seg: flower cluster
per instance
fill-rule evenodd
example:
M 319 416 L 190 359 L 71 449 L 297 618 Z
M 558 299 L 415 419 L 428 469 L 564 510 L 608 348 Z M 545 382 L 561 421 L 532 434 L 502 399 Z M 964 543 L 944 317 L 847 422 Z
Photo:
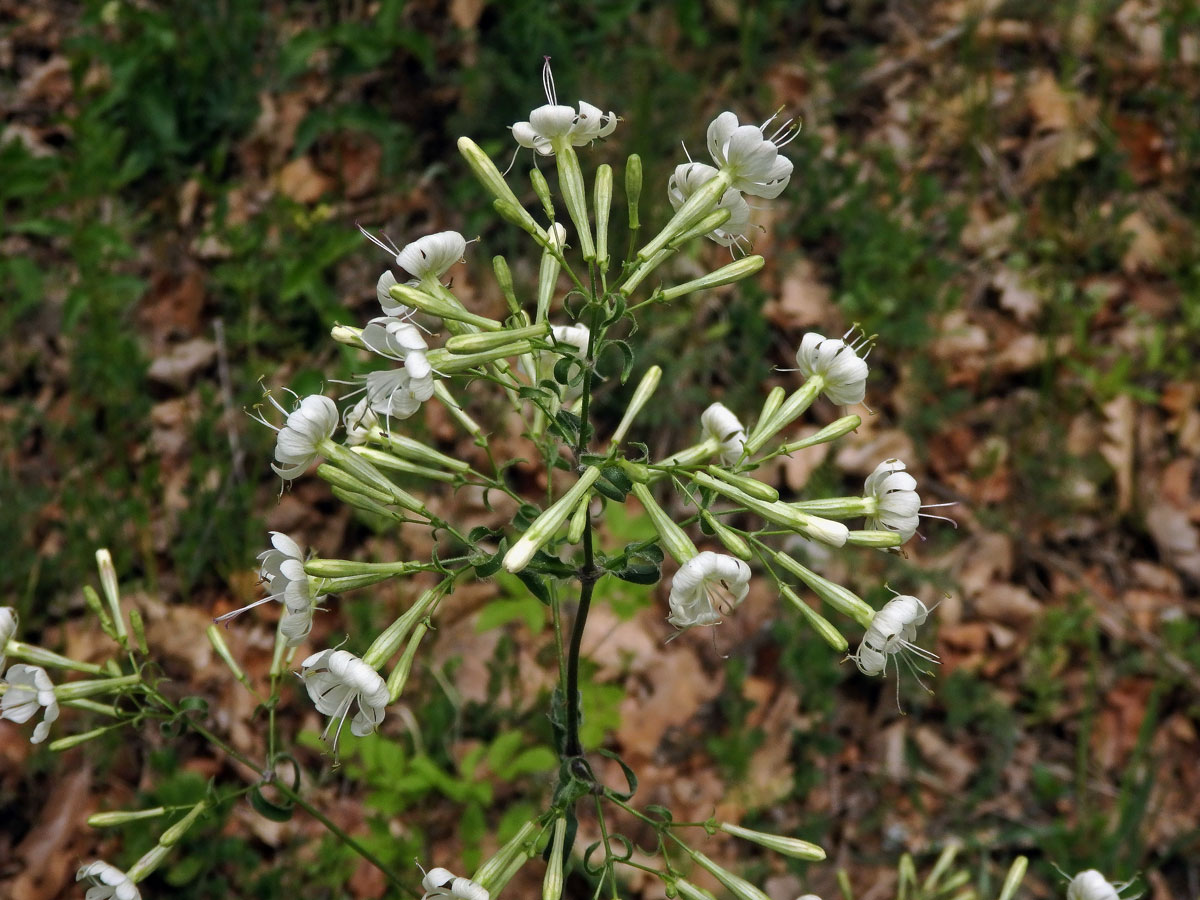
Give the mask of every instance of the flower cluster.
M 42 720 L 36 725 L 31 738 L 31 743 L 41 743 L 48 735 L 52 724 L 59 717 L 59 707 L 53 684 L 44 668 L 35 665 L 15 664 L 4 670 L 8 643 L 15 637 L 19 623 L 16 610 L 11 607 L 0 607 L 0 684 L 4 684 L 4 692 L 0 699 L 0 720 L 8 720 L 20 724 L 27 722 L 40 710 L 44 710 Z

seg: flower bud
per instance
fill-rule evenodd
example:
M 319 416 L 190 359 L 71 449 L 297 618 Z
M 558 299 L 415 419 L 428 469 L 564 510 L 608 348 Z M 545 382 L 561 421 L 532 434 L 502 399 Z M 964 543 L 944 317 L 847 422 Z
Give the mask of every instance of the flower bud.
M 600 474 L 600 468 L 590 466 L 580 476 L 574 485 L 557 501 L 540 514 L 521 538 L 509 549 L 503 560 L 504 568 L 513 575 L 524 569 L 532 559 L 535 553 L 551 539 L 575 509 L 581 498 L 586 497 Z
M 659 536 L 663 549 L 677 562 L 681 564 L 697 556 L 698 551 L 693 542 L 659 505 L 646 485 L 634 482 L 632 491 L 644 508 Z
M 97 618 L 104 633 L 116 640 L 116 633 L 109 615 L 95 590 L 89 585 L 84 585 L 83 590 L 85 604 L 88 608 Z
M 840 612 L 856 620 L 865 628 L 869 628 L 875 615 L 875 610 L 858 596 L 844 587 L 822 577 L 782 552 L 776 552 L 773 556 L 780 566 L 799 578 L 822 599 Z
M 495 279 L 503 294 L 510 311 L 514 316 L 522 313 L 521 307 L 516 298 L 513 279 L 510 269 L 504 256 L 496 254 L 493 258 L 493 270 Z
M 516 196 L 508 186 L 499 170 L 483 150 L 471 139 L 465 136 L 458 138 L 457 147 L 477 179 L 494 197 L 512 207 L 519 219 L 521 227 L 535 232 L 540 230 L 530 214 L 523 209 Z
M 83 744 L 100 737 L 110 731 L 121 726 L 121 724 L 98 727 L 89 731 L 68 736 L 51 742 L 47 747 L 51 752 L 62 752 Z
M 548 316 L 551 302 L 556 291 L 561 265 L 562 252 L 565 245 L 566 231 L 561 224 L 555 223 L 546 231 L 550 242 L 543 252 L 540 262 L 536 304 L 535 322 L 544 323 Z
M 386 682 L 389 695 L 389 702 L 394 702 L 402 693 L 411 672 L 414 659 L 418 648 L 429 627 L 426 622 L 421 622 L 415 627 L 403 654 L 396 666 L 390 674 Z
M 330 334 L 332 339 L 336 342 L 344 345 L 354 347 L 358 349 L 369 350 L 368 346 L 362 339 L 362 328 L 338 324 L 332 327 Z
M 861 418 L 857 415 L 848 415 L 838 419 L 806 438 L 787 443 L 781 448 L 783 453 L 789 453 L 822 443 L 828 443 L 857 429 L 861 423 Z
M 206 629 L 206 635 L 213 649 L 225 664 L 235 679 L 250 688 L 249 680 L 233 656 L 220 628 L 215 624 L 210 624 Z
M 1024 856 L 1018 856 L 1012 863 L 1004 881 L 997 900 L 1012 900 L 1024 877 L 1028 866 L 1028 859 Z
M 690 849 L 689 853 L 695 862 L 715 877 L 739 900 L 769 900 L 768 896 L 755 886 L 718 865 L 702 853 Z
M 566 829 L 566 817 L 560 817 L 555 822 L 551 850 L 543 883 L 542 900 L 560 900 L 563 888 L 563 854 Z
M 7 643 L 7 653 L 16 659 L 44 668 L 57 668 L 78 671 L 98 675 L 105 673 L 105 669 L 98 665 L 74 660 L 37 646 L 10 639 Z M 85 595 L 90 588 L 85 587 Z
M 534 192 L 541 202 L 547 219 L 553 222 L 555 218 L 555 212 L 549 186 L 544 176 L 539 169 L 534 168 L 529 171 L 529 176 Z
M 194 805 L 190 811 L 181 819 L 168 828 L 159 839 L 159 844 L 164 847 L 170 847 L 176 844 L 186 833 L 199 817 L 207 808 L 207 800 L 202 800 Z
M 624 183 L 628 212 L 628 224 L 631 231 L 635 231 L 640 228 L 639 213 L 639 205 L 643 182 L 643 170 L 640 155 L 632 154 L 627 158 Z
M 135 607 L 131 607 L 129 613 L 130 627 L 134 640 L 135 646 L 142 655 L 147 656 L 149 655 L 144 624 L 140 611 Z
M 757 452 L 773 437 L 807 410 L 818 395 L 823 384 L 820 378 L 811 378 L 800 388 L 788 396 L 780 407 L 766 423 L 760 422 L 753 437 L 747 442 L 747 450 L 751 453 Z
M 445 349 L 456 355 L 478 353 L 507 347 L 515 342 L 542 337 L 549 333 L 550 325 L 543 320 L 537 324 L 518 328 L 507 328 L 501 331 L 455 335 L 446 340 Z
M 770 503 L 778 501 L 779 497 L 778 491 L 774 488 L 747 475 L 739 475 L 717 466 L 708 466 L 705 471 L 757 499 Z
M 750 433 L 750 438 L 754 437 L 770 419 L 781 406 L 787 393 L 786 389 L 777 385 L 771 389 L 764 401 L 763 405 L 754 427 Z
M 662 369 L 656 365 L 648 368 L 640 380 L 617 428 L 612 435 L 611 442 L 613 446 L 619 445 L 626 435 L 632 423 L 654 394 L 659 384 L 662 374 Z
M 884 530 L 852 530 L 848 532 L 846 542 L 853 545 L 881 549 L 887 549 L 898 547 L 904 543 L 904 537 L 901 533 Z
M 419 622 L 429 614 L 431 608 L 444 595 L 441 590 L 435 588 L 423 592 L 413 604 L 373 641 L 361 658 L 364 663 L 373 669 L 377 669 L 389 660 Z
M 601 164 L 596 171 L 594 181 L 594 207 L 596 222 L 596 261 L 603 272 L 609 268 L 608 238 L 609 224 L 613 187 L 612 167 L 607 164 Z
M 488 363 L 496 362 L 511 356 L 519 356 L 530 352 L 533 348 L 533 344 L 526 340 L 518 340 L 504 347 L 470 354 L 454 354 L 442 349 L 431 350 L 427 355 L 427 360 L 434 370 L 447 376 L 460 373 Z
M 98 695 L 121 692 L 125 689 L 142 683 L 141 675 L 133 674 L 122 676 L 69 682 L 65 684 L 54 686 L 54 693 L 57 700 L 66 701 Z
M 455 481 L 457 477 L 455 474 L 419 465 L 380 450 L 368 447 L 356 446 L 351 449 L 375 466 L 436 481 L 449 483 Z M 437 385 L 441 385 L 440 381 L 435 383 L 435 390 Z
M 585 495 L 580 501 L 571 518 L 567 534 L 567 542 L 572 545 L 577 544 L 582 540 L 583 534 L 589 522 L 589 511 L 592 497 Z
M 780 591 L 783 597 L 793 605 L 813 630 L 837 652 L 846 652 L 848 648 L 848 641 L 830 622 L 814 610 L 787 585 L 780 585 Z
M 719 827 L 721 831 L 757 844 L 789 857 L 812 861 L 825 860 L 826 852 L 819 846 L 797 838 L 790 838 L 751 830 L 727 823 L 721 823 Z
M 764 257 L 757 255 L 752 255 L 741 258 L 697 279 L 664 290 L 660 298 L 662 302 L 667 302 L 695 291 L 709 289 L 738 281 L 758 272 L 764 265 Z
M 96 551 L 95 555 L 100 577 L 102 590 L 109 606 L 118 641 L 124 646 L 126 643 L 127 633 L 121 608 L 117 577 L 110 552 L 105 547 Z
M 163 806 L 144 810 L 103 812 L 94 814 L 87 819 L 87 824 L 91 827 L 108 827 L 126 824 L 126 823 L 143 819 L 159 817 L 167 812 Z
M 713 477 L 705 472 L 696 472 L 691 476 L 697 484 L 710 489 L 758 514 L 767 520 L 794 530 L 802 535 L 836 547 L 843 547 L 848 529 L 840 523 L 805 514 L 780 501 L 772 502 L 763 501 L 724 481 Z
M 371 440 L 384 445 L 393 453 L 404 458 L 457 472 L 468 472 L 471 467 L 468 462 L 444 454 L 412 438 L 393 432 L 385 433 L 378 429 L 372 429 Z
M 838 519 L 855 517 L 867 515 L 874 511 L 875 506 L 874 502 L 862 497 L 848 496 L 791 502 L 792 507 L 803 512 Z
M 700 514 L 703 521 L 722 544 L 734 555 L 747 562 L 753 558 L 753 553 L 748 543 L 739 535 L 721 522 L 707 510 L 701 510 Z
M 405 284 L 396 284 L 390 288 L 389 293 L 393 299 L 439 318 L 466 323 L 485 331 L 501 331 L 504 325 L 496 320 L 474 314 L 468 311 L 459 303 L 451 302 L 447 296 L 436 296 L 424 289 Z
M 528 860 L 533 849 L 532 843 L 538 836 L 540 828 L 536 819 L 523 825 L 511 839 L 497 851 L 495 855 L 483 863 L 470 879 L 495 894 L 516 874 L 507 874 L 516 862 L 522 865 Z
M 710 233 L 718 231 L 731 217 L 732 213 L 728 208 L 719 208 L 709 213 L 689 228 L 683 231 L 668 242 L 667 247 L 672 250 L 676 250 L 694 239 L 698 238 Z M 663 300 L 664 296 L 660 295 L 659 300 Z

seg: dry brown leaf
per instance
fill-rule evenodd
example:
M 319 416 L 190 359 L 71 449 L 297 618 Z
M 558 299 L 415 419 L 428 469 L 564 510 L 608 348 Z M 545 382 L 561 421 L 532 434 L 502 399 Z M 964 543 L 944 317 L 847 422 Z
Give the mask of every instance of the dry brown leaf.
M 1114 471 L 1117 487 L 1117 511 L 1121 513 L 1128 512 L 1132 506 L 1136 408 L 1132 396 L 1122 394 L 1103 406 L 1105 421 L 1099 452 Z
M 165 354 L 159 356 L 153 360 L 147 371 L 147 375 L 150 381 L 169 386 L 181 390 L 187 387 L 197 374 L 211 365 L 216 357 L 216 344 L 204 338 L 194 338 L 174 346 Z
M 1018 213 L 1010 212 L 993 218 L 983 203 L 976 200 L 969 209 L 968 220 L 962 231 L 960 238 L 963 248 L 972 253 L 985 256 L 997 255 L 1007 250 L 1012 236 L 1021 222 Z
M 465 30 L 473 30 L 477 25 L 486 4 L 486 0 L 451 0 L 449 12 L 451 20 L 459 28 Z
M 8 895 L 12 900 L 50 900 L 61 895 L 72 881 L 78 863 L 73 848 L 78 830 L 86 817 L 90 796 L 91 768 L 76 757 L 72 765 L 66 765 L 53 781 L 41 807 L 42 811 L 34 826 L 14 850 L 14 858 L 24 862 L 24 867 L 11 883 Z
M 318 170 L 310 158 L 303 155 L 287 163 L 275 176 L 275 187 L 282 193 L 297 203 L 308 204 L 314 203 L 335 187 L 333 179 Z
M 999 303 L 1001 307 L 1011 312 L 1019 322 L 1027 323 L 1041 311 L 1041 300 L 1037 293 L 1030 288 L 1019 273 L 1004 266 L 993 275 L 992 285 L 999 293 Z
M 1066 128 L 1072 124 L 1073 119 L 1071 98 L 1062 90 L 1052 72 L 1041 69 L 1026 89 L 1025 97 L 1037 131 L 1057 131 Z
M 616 732 L 626 758 L 648 759 L 652 757 L 664 735 L 669 729 L 683 725 L 695 715 L 701 704 L 719 693 L 723 680 L 704 671 L 695 653 L 690 647 L 677 642 L 662 649 L 656 668 L 671 673 L 671 678 L 642 679 L 639 687 L 631 689 L 621 703 L 621 724 Z
M 948 742 L 932 727 L 923 725 L 916 728 L 914 734 L 914 740 L 929 769 L 937 773 L 943 790 L 947 792 L 957 792 L 966 787 L 977 768 L 976 761 L 959 745 Z
M 1186 511 L 1160 499 L 1150 505 L 1146 515 L 1146 525 L 1163 559 L 1171 563 L 1178 569 L 1196 579 L 1200 579 L 1200 529 L 1189 517 Z
M 1041 605 L 1027 589 L 1005 582 L 999 582 L 988 585 L 977 596 L 974 603 L 976 611 L 983 619 L 997 621 L 1015 625 L 1024 625 L 1041 614 Z
M 1028 189 L 1052 179 L 1062 172 L 1093 156 L 1097 147 L 1089 137 L 1074 129 L 1066 129 L 1035 139 L 1027 144 L 1023 153 L 1019 181 L 1023 189 Z
M 780 458 L 786 486 L 794 492 L 800 493 L 806 485 L 813 472 L 823 463 L 828 456 L 830 445 L 826 443 L 801 449 Z M 797 433 L 797 439 L 813 434 L 819 429 L 807 428 Z
M 1121 260 L 1122 270 L 1131 274 L 1141 271 L 1156 271 L 1163 261 L 1165 254 L 1164 240 L 1143 212 L 1136 210 L 1123 219 L 1120 225 L 1120 230 L 1133 236 Z

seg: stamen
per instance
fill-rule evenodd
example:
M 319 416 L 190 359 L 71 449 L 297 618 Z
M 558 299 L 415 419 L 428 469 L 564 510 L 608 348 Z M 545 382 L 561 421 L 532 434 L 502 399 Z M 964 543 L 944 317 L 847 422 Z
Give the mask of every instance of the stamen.
M 543 85 L 548 102 L 552 105 L 557 105 L 557 100 L 555 87 L 550 64 L 551 56 L 544 56 L 543 79 Z
M 370 233 L 360 224 L 356 223 L 359 230 L 368 240 L 393 257 L 398 256 L 398 252 L 392 247 L 390 247 L 378 238 Z

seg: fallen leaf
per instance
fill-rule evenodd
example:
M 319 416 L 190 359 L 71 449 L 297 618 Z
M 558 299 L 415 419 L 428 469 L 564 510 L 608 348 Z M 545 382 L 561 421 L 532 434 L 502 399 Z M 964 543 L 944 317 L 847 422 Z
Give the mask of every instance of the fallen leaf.
M 992 276 L 992 285 L 999 293 L 999 303 L 1001 307 L 1011 312 L 1019 322 L 1026 323 L 1033 319 L 1041 310 L 1041 300 L 1037 293 L 1030 288 L 1019 273 L 1009 268 L 1001 268 Z
M 197 374 L 211 365 L 216 357 L 216 345 L 211 341 L 204 338 L 194 338 L 174 346 L 165 354 L 159 356 L 153 360 L 147 371 L 147 376 L 151 381 L 181 390 L 187 387 Z
M 1121 231 L 1131 235 L 1131 240 L 1121 259 L 1121 269 L 1130 275 L 1139 271 L 1157 271 L 1165 256 L 1165 245 L 1161 236 L 1148 219 L 1140 210 L 1135 210 L 1123 219 L 1120 225 Z
M 314 203 L 335 187 L 333 179 L 318 170 L 308 156 L 301 156 L 287 163 L 275 176 L 275 186 L 282 193 L 297 203 L 306 204 Z
M 1041 70 L 1027 88 L 1025 94 L 1029 109 L 1035 123 L 1035 131 L 1060 131 L 1073 123 L 1071 100 L 1059 85 L 1053 73 L 1046 70 Z

